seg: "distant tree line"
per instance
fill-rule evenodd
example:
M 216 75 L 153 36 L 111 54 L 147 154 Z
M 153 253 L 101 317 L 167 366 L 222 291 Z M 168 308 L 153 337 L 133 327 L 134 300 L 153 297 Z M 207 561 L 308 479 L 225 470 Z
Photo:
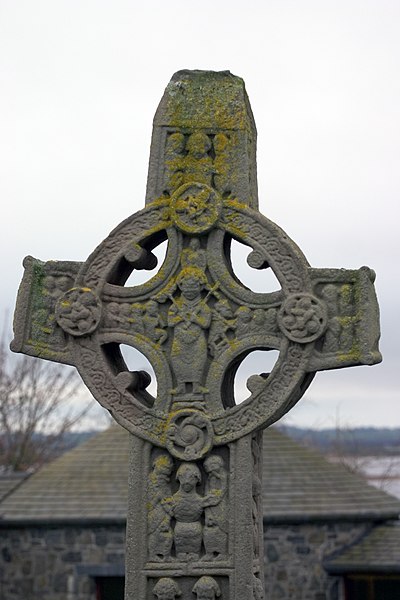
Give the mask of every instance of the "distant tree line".
M 277 427 L 296 441 L 317 449 L 324 454 L 334 454 L 364 456 L 389 456 L 400 455 L 400 428 L 375 428 L 371 427 L 349 428 L 333 428 L 320 430 L 283 425 Z

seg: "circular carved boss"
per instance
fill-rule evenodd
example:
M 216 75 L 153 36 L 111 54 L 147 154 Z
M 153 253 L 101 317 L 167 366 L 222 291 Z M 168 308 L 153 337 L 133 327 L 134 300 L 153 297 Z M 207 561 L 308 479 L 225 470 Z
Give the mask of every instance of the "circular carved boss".
M 181 421 L 173 424 L 175 432 L 183 433 L 182 440 L 201 434 L 205 440 L 212 438 L 212 443 L 220 444 L 232 441 L 273 422 L 288 410 L 300 397 L 300 387 L 307 372 L 307 365 L 313 346 L 302 339 L 300 344 L 286 336 L 282 345 L 279 358 L 271 374 L 265 381 L 264 388 L 254 393 L 241 405 L 226 409 L 223 413 L 208 414 L 212 430 L 208 426 L 200 427 L 195 431 L 189 422 L 187 430 Z M 225 201 L 219 218 L 208 235 L 214 236 L 218 231 L 228 233 L 252 247 L 263 255 L 281 283 L 285 297 L 294 294 L 311 294 L 311 286 L 308 275 L 308 263 L 297 247 L 280 228 L 256 211 L 235 202 Z M 96 399 L 104 406 L 110 410 L 117 421 L 131 432 L 158 445 L 167 445 L 173 436 L 167 436 L 168 415 L 145 406 L 139 401 L 134 400 L 129 392 L 121 391 L 106 362 L 101 350 L 101 340 L 97 330 L 90 336 L 75 337 L 75 363 L 84 381 Z M 77 280 L 77 285 L 90 287 L 97 297 L 101 299 L 103 286 L 114 266 L 128 245 L 133 241 L 137 243 L 158 231 L 177 226 L 168 200 L 159 200 L 121 223 L 98 247 L 83 266 Z M 239 304 L 243 302 L 238 284 L 233 280 L 228 271 L 222 273 L 220 264 L 210 260 L 208 266 L 211 279 L 220 282 L 220 290 Z M 214 258 L 223 253 L 222 238 L 216 237 L 211 248 Z M 203 448 L 208 448 L 209 442 L 205 441 Z M 88 350 L 93 359 L 87 360 Z M 181 452 L 178 446 L 173 452 Z
M 278 314 L 278 323 L 284 335 L 294 342 L 303 343 L 307 343 L 312 342 L 319 338 L 324 332 L 327 324 L 327 310 L 325 304 L 311 294 L 304 293 L 302 294 L 292 294 L 285 300 Z
M 57 322 L 62 329 L 73 336 L 78 337 L 90 334 L 97 328 L 101 318 L 101 304 L 100 300 L 89 288 L 83 287 L 78 287 L 70 289 L 66 292 L 58 299 L 55 309 L 55 317 Z

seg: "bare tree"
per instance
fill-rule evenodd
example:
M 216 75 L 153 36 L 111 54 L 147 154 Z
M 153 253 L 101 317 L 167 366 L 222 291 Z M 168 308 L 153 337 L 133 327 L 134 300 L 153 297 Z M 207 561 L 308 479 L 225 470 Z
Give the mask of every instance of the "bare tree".
M 26 356 L 14 357 L 8 350 L 3 334 L 0 341 L 0 467 L 4 470 L 20 471 L 36 469 L 59 452 L 62 447 L 65 435 L 88 411 L 93 401 L 83 400 L 84 405 L 76 409 L 71 401 L 82 385 L 75 371 L 66 367 Z

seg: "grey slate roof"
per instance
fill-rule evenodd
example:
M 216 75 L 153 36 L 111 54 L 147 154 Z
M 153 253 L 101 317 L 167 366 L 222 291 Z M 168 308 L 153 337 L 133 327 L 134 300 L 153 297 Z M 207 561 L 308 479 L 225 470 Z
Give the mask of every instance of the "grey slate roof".
M 12 473 L 8 474 L 0 474 L 0 501 L 5 498 L 9 494 L 10 494 L 12 490 L 22 483 L 22 482 L 28 475 L 24 473 Z
M 127 432 L 115 425 L 63 455 L 31 476 L 0 503 L 0 525 L 65 522 L 122 522 L 126 519 L 129 436 Z M 303 447 L 276 429 L 268 429 L 264 434 L 264 457 L 263 476 L 264 518 L 266 522 L 301 522 L 306 520 L 379 519 L 397 518 L 400 512 L 400 501 L 385 493 L 370 486 L 361 478 L 349 473 L 344 467 L 328 463 L 319 453 Z
M 393 522 L 376 527 L 359 541 L 342 551 L 336 554 L 334 557 L 324 561 L 324 566 L 327 571 L 332 574 L 353 573 L 400 573 L 400 523 Z
M 285 521 L 300 522 L 310 520 L 339 520 L 343 519 L 360 520 L 396 518 L 400 515 L 400 501 L 388 494 L 367 484 L 361 476 L 356 475 L 341 465 L 328 462 L 320 453 L 300 445 L 278 430 L 270 427 L 264 435 L 263 468 L 263 484 L 264 520 L 268 522 Z
M 20 522 L 43 522 L 93 521 L 99 522 L 108 521 L 124 521 L 126 517 L 129 435 L 118 426 L 113 426 L 64 454 L 36 472 L 0 504 L 0 526 L 3 521 Z

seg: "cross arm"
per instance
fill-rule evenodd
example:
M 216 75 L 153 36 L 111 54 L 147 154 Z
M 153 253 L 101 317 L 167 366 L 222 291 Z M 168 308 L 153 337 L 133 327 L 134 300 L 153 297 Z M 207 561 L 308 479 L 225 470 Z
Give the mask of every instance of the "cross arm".
M 374 286 L 375 272 L 366 266 L 357 270 L 337 269 L 320 269 L 310 268 L 309 273 L 315 295 L 324 302 L 327 312 L 327 321 L 324 335 L 316 342 L 310 363 L 310 370 L 314 371 L 361 365 L 372 365 L 381 362 L 382 358 L 378 346 L 380 336 L 379 309 Z
M 50 261 L 44 262 L 29 256 L 23 260 L 24 274 L 19 288 L 14 319 L 14 338 L 11 344 L 11 350 L 60 363 L 73 365 L 74 363 L 68 338 L 56 322 L 55 313 L 55 307 L 57 299 L 72 287 L 77 274 L 81 266 L 80 262 L 60 261 Z

